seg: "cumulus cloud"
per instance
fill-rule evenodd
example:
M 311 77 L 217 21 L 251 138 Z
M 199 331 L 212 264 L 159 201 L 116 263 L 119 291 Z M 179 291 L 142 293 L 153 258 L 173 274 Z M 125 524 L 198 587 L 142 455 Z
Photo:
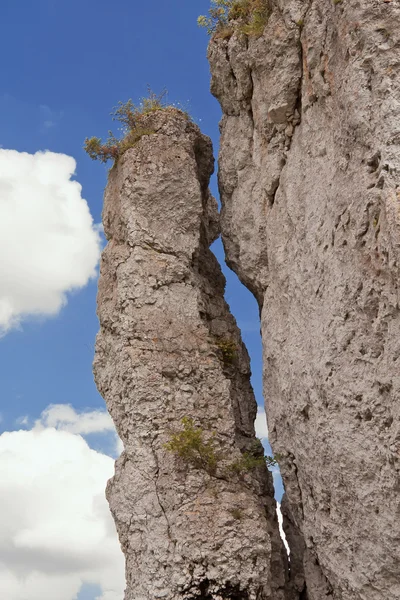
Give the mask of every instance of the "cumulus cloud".
M 105 411 L 97 410 L 78 412 L 70 405 L 64 404 L 51 404 L 42 413 L 40 418 L 35 423 L 36 428 L 51 427 L 77 434 L 103 433 L 109 431 L 115 432 L 114 424 L 109 414 Z
M 41 413 L 40 418 L 35 421 L 34 429 L 39 430 L 46 428 L 52 427 L 58 430 L 86 436 L 92 434 L 106 434 L 111 433 L 113 440 L 113 446 L 114 454 L 117 458 L 123 450 L 123 444 L 117 433 L 113 422 L 108 412 L 104 410 L 89 410 L 77 412 L 70 404 L 51 404 Z M 17 422 L 20 424 L 27 425 L 29 420 L 25 417 Z
M 268 432 L 266 416 L 265 410 L 262 407 L 258 406 L 257 414 L 254 425 L 255 425 L 255 429 L 256 435 L 259 439 L 264 440 L 268 440 Z
M 55 594 L 58 600 L 74 600 L 84 583 L 101 586 L 102 594 L 97 600 L 122 600 L 124 585 L 124 563 L 114 526 L 104 494 L 106 480 L 113 475 L 113 459 L 91 449 L 80 435 L 51 427 L 35 427 L 31 431 L 4 432 L 0 437 L 0 470 L 2 474 L 0 481 L 0 597 L 9 600 L 54 600 Z
M 94 224 L 87 203 L 81 196 L 81 185 L 71 179 L 75 171 L 76 163 L 72 157 L 47 151 L 34 154 L 22 153 L 12 150 L 0 149 L 0 335 L 19 325 L 22 319 L 31 315 L 56 315 L 66 302 L 66 292 L 83 287 L 95 275 L 100 252 L 100 237 L 98 229 Z

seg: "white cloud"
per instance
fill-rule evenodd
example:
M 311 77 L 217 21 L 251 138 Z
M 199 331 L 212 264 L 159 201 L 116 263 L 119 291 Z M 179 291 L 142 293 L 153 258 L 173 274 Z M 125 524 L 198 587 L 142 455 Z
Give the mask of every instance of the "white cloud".
M 268 438 L 268 432 L 266 416 L 265 410 L 259 406 L 257 411 L 257 415 L 254 423 L 255 427 L 256 435 L 259 439 L 263 440 Z
M 72 433 L 85 435 L 93 433 L 101 433 L 109 431 L 115 432 L 114 424 L 109 414 L 105 411 L 95 410 L 78 413 L 71 405 L 63 404 L 51 404 L 42 413 L 40 419 L 35 422 L 35 426 L 40 428 L 47 427 L 51 427 Z
M 90 278 L 95 276 L 100 252 L 100 238 L 98 228 L 94 226 L 87 203 L 81 196 L 81 185 L 71 179 L 77 165 L 72 157 L 45 151 L 33 155 L 12 150 L 0 149 L 0 335 L 19 325 L 22 319 L 30 315 L 56 315 L 66 302 L 66 292 L 85 286 Z
M 124 449 L 123 443 L 121 439 L 119 437 L 117 433 L 116 436 L 116 445 L 115 449 L 117 457 L 118 456 L 120 456 Z
M 113 474 L 113 459 L 91 449 L 80 435 L 51 428 L 35 428 L 30 431 L 5 432 L 0 437 L 0 532 L 0 597 L 9 600 L 55 600 L 75 600 L 83 583 L 100 585 L 103 593 L 98 600 L 122 600 L 124 585 L 124 561 L 104 492 L 107 479 Z
M 35 421 L 34 429 L 39 430 L 50 427 L 63 431 L 84 436 L 92 434 L 102 434 L 111 433 L 114 438 L 114 452 L 115 456 L 119 456 L 123 450 L 123 444 L 117 433 L 113 422 L 109 413 L 104 410 L 90 410 L 78 412 L 69 404 L 51 404 L 41 414 L 40 418 Z M 22 424 L 27 424 L 28 420 L 27 416 L 18 422 Z

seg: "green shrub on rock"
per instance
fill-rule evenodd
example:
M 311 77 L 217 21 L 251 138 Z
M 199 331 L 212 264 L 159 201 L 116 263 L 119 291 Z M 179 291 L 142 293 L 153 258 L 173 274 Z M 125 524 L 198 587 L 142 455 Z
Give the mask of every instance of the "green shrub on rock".
M 225 366 L 229 366 L 233 364 L 237 356 L 237 345 L 234 341 L 229 339 L 218 338 L 214 341 L 216 345 L 219 350 L 222 357 L 222 360 Z
M 198 17 L 198 22 L 199 26 L 206 28 L 208 34 L 213 36 L 225 38 L 230 37 L 234 31 L 238 31 L 248 36 L 259 37 L 263 32 L 264 28 L 268 21 L 270 10 L 268 0 L 211 0 L 211 6 L 209 10 L 208 16 L 202 15 Z
M 98 160 L 104 163 L 111 159 L 117 162 L 118 160 L 127 149 L 135 146 L 143 136 L 157 133 L 148 124 L 148 120 L 146 117 L 155 112 L 165 110 L 181 110 L 176 107 L 166 102 L 166 89 L 160 94 L 156 94 L 149 89 L 147 97 L 142 98 L 139 104 L 135 105 L 131 99 L 124 103 L 120 101 L 111 114 L 113 119 L 121 124 L 122 138 L 116 138 L 111 130 L 106 141 L 102 142 L 101 138 L 95 137 L 85 138 L 84 149 L 93 160 Z M 180 111 L 188 118 L 191 117 L 184 111 Z
M 170 441 L 165 444 L 165 448 L 173 453 L 185 462 L 192 465 L 196 468 L 205 470 L 211 475 L 215 474 L 218 461 L 214 440 L 215 432 L 207 442 L 204 437 L 204 432 L 202 428 L 195 426 L 193 419 L 188 417 L 184 417 L 181 422 L 183 428 L 178 432 L 172 434 Z
M 217 452 L 215 441 L 216 434 L 215 430 L 206 440 L 204 430 L 200 427 L 195 425 L 193 419 L 185 416 L 181 421 L 182 429 L 172 434 L 170 439 L 164 446 L 167 450 L 171 452 L 185 463 L 191 465 L 197 469 L 203 470 L 212 476 L 216 474 L 218 463 L 224 458 L 226 471 L 224 476 L 235 475 L 242 475 L 260 467 L 269 467 L 276 466 L 279 456 L 273 457 L 263 455 L 263 448 L 261 442 L 255 438 L 254 443 L 249 451 L 242 453 L 241 457 L 233 462 L 226 464 L 226 457 Z
M 276 458 L 269 456 L 256 456 L 250 452 L 246 452 L 242 454 L 242 457 L 230 465 L 230 469 L 234 472 L 238 474 L 246 473 L 254 469 L 265 466 L 269 467 L 276 466 L 277 462 Z

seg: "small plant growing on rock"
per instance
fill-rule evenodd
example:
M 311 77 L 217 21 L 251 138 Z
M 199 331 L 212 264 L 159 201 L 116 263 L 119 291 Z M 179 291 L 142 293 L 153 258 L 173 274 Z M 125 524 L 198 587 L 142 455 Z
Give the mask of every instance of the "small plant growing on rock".
M 278 454 L 273 457 L 264 455 L 264 450 L 260 440 L 256 439 L 249 450 L 243 453 L 241 457 L 230 465 L 230 470 L 238 475 L 243 474 L 257 468 L 266 466 L 269 468 L 277 465 L 277 460 L 280 458 Z
M 234 519 L 238 520 L 242 520 L 243 516 L 243 511 L 239 508 L 233 507 L 235 508 L 230 509 L 229 511 Z
M 275 458 L 270 456 L 255 456 L 250 452 L 245 452 L 240 459 L 239 459 L 230 465 L 231 470 L 239 474 L 245 473 L 257 468 L 265 466 L 276 466 L 277 462 Z
M 144 135 L 150 135 L 155 133 L 155 130 L 148 126 L 147 116 L 154 112 L 176 108 L 166 102 L 166 90 L 159 94 L 156 94 L 149 89 L 147 97 L 142 98 L 139 104 L 135 105 L 131 99 L 124 103 L 120 101 L 111 114 L 113 119 L 122 124 L 122 137 L 118 138 L 110 131 L 106 141 L 102 142 L 101 138 L 95 137 L 85 138 L 84 149 L 93 160 L 98 160 L 104 163 L 111 159 L 116 162 L 128 148 L 134 147 Z M 188 118 L 190 117 L 185 111 L 182 111 Z
M 182 429 L 172 434 L 170 440 L 163 446 L 169 451 L 179 458 L 185 463 L 205 471 L 212 476 L 216 474 L 218 463 L 225 457 L 217 452 L 215 441 L 216 431 L 212 432 L 208 439 L 205 439 L 205 433 L 203 429 L 195 425 L 193 419 L 189 417 L 184 417 L 181 421 Z M 228 476 L 233 474 L 240 475 L 247 473 L 257 468 L 265 466 L 269 467 L 276 466 L 279 455 L 272 456 L 263 456 L 263 448 L 260 440 L 255 440 L 249 451 L 243 453 L 239 459 L 227 465 L 225 475 Z
M 193 419 L 185 417 L 181 421 L 182 427 L 181 431 L 172 434 L 170 441 L 165 444 L 165 448 L 176 455 L 185 462 L 192 465 L 196 468 L 204 470 L 211 475 L 214 475 L 216 471 L 218 460 L 214 441 L 215 433 L 213 433 L 210 439 L 206 441 L 204 435 L 204 431 L 199 427 L 195 426 Z
M 204 15 L 200 15 L 197 21 L 199 26 L 206 28 L 208 34 L 213 35 L 224 30 L 229 29 L 229 13 L 233 4 L 233 0 L 211 0 L 211 5 L 208 16 Z
M 216 339 L 215 343 L 219 350 L 221 354 L 224 365 L 228 366 L 232 365 L 235 360 L 237 356 L 237 344 L 233 340 L 227 339 Z
M 241 4 L 244 4 L 244 10 L 245 14 L 243 18 L 245 21 L 240 28 L 241 32 L 250 37 L 257 37 L 261 36 L 268 21 L 270 13 L 268 2 L 265 0 L 246 0 Z
M 208 16 L 202 15 L 198 17 L 198 22 L 199 26 L 206 28 L 208 34 L 213 36 L 226 38 L 231 36 L 234 31 L 236 30 L 248 36 L 259 37 L 262 33 L 270 15 L 269 0 L 211 0 L 211 6 L 209 10 Z

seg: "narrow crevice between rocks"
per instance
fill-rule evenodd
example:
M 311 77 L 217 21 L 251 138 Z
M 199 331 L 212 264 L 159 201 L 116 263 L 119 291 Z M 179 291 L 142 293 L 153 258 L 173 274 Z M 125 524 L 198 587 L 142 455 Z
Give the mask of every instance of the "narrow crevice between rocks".
M 259 387 L 253 380 L 252 386 L 259 400 L 258 407 L 264 409 L 264 400 L 262 394 L 262 346 L 260 330 L 261 325 L 257 301 L 254 295 L 240 280 L 236 273 L 226 265 L 224 250 L 221 241 L 217 240 L 211 248 L 226 278 L 225 298 L 231 313 L 234 317 L 249 352 L 252 378 L 256 380 L 257 372 L 261 375 Z M 295 558 L 293 565 L 290 556 L 295 555 L 299 543 L 293 539 L 293 543 L 296 547 L 293 553 L 290 546 L 293 536 L 287 535 L 287 524 L 283 523 L 279 528 L 279 532 L 287 557 L 288 581 L 296 579 L 296 586 L 301 590 L 297 600 L 308 600 L 305 584 L 299 575 L 299 566 L 302 562 Z M 272 477 L 272 484 L 274 489 L 275 509 L 278 516 L 278 509 L 285 497 L 283 482 L 279 467 L 270 470 Z M 263 446 L 265 455 L 273 455 L 272 449 L 268 442 L 268 438 L 262 437 Z M 250 336 L 245 334 L 246 328 L 257 334 L 257 342 L 251 341 Z M 286 521 L 288 517 L 287 511 L 283 512 L 281 507 L 282 520 Z M 278 478 L 273 474 L 277 472 L 279 474 Z M 267 414 L 265 416 L 268 430 Z

